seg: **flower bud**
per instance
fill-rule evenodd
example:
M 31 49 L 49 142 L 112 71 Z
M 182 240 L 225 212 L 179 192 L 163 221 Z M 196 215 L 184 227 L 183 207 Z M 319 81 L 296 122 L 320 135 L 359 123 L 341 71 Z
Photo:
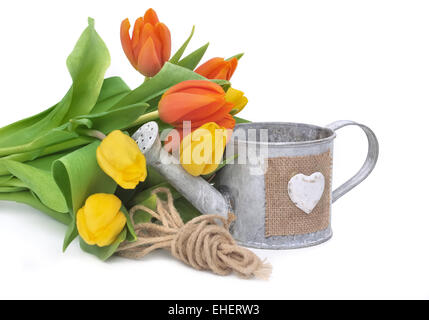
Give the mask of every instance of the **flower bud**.
M 87 199 L 84 206 L 77 211 L 76 220 L 78 231 L 82 239 L 88 244 L 103 247 L 111 245 L 116 239 L 125 226 L 126 222 L 126 218 L 123 212 L 120 211 L 121 207 L 121 200 L 112 194 L 94 194 Z
M 96 152 L 97 157 L 97 161 L 101 169 L 114 180 L 120 186 L 125 189 L 133 189 L 137 186 L 139 182 L 143 182 L 147 176 L 146 161 L 145 157 L 140 151 L 136 142 L 130 137 L 118 130 L 115 130 L 108 135 L 101 143 Z

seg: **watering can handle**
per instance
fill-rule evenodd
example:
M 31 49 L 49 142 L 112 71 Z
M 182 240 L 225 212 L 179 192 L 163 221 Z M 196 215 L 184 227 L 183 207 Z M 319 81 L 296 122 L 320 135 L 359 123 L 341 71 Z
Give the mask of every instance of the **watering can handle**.
M 377 162 L 379 153 L 379 146 L 378 141 L 376 136 L 372 130 L 366 126 L 352 121 L 342 120 L 341 121 L 337 121 L 328 125 L 327 128 L 336 131 L 346 126 L 353 125 L 359 126 L 365 133 L 367 137 L 368 141 L 368 152 L 367 157 L 362 167 L 357 174 L 350 179 L 335 190 L 333 191 L 332 198 L 332 202 L 336 201 L 351 190 L 358 185 L 367 178 L 374 168 Z

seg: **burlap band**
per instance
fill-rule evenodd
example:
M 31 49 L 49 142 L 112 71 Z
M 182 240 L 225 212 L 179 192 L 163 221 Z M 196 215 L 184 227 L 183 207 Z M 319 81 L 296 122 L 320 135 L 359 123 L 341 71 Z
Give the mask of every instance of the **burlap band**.
M 266 199 L 265 232 L 265 237 L 278 236 L 284 236 L 306 234 L 324 230 L 329 226 L 330 218 L 330 205 L 331 197 L 330 192 L 332 165 L 332 157 L 330 151 L 323 154 L 299 157 L 284 157 L 268 159 L 268 170 L 265 176 L 265 183 L 266 189 L 265 193 Z M 297 208 L 290 198 L 288 192 L 288 182 L 295 175 L 300 173 L 309 176 L 316 172 L 321 172 L 325 178 L 325 188 L 322 197 L 317 205 L 310 214 L 304 213 L 301 209 Z

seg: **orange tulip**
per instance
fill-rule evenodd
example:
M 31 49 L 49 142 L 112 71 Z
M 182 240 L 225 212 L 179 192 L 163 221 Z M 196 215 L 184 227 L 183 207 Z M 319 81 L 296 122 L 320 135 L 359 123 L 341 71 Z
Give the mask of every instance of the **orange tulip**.
M 224 118 L 218 121 L 217 122 L 218 125 L 224 128 L 229 129 L 234 129 L 236 122 L 236 121 L 232 115 L 230 114 L 226 114 Z
M 237 58 L 233 58 L 230 60 L 225 60 L 222 58 L 213 58 L 200 66 L 194 71 L 197 73 L 209 79 L 217 79 L 230 80 L 235 71 L 238 64 Z
M 166 25 L 159 22 L 156 12 L 152 9 L 148 9 L 143 18 L 141 17 L 136 20 L 134 27 L 132 38 L 130 38 L 129 29 L 130 31 L 130 23 L 128 19 L 124 20 L 121 25 L 121 39 L 123 50 L 134 68 L 147 77 L 152 77 L 158 73 L 169 58 L 171 54 L 171 37 L 170 32 Z
M 212 82 L 204 80 L 188 80 L 180 83 L 170 88 L 162 97 L 159 103 L 159 115 L 161 120 L 176 127 L 183 127 L 183 121 L 191 121 L 192 128 L 199 127 L 209 122 L 218 122 L 225 118 L 233 108 L 235 104 L 226 101 L 225 97 L 225 93 L 221 86 Z

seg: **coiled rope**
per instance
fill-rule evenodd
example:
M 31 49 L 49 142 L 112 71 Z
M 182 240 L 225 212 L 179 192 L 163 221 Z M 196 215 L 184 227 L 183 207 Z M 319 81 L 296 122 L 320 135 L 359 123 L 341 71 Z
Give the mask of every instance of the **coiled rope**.
M 156 249 L 169 249 L 174 257 L 182 261 L 188 265 L 198 270 L 209 270 L 219 275 L 228 275 L 234 272 L 244 278 L 256 277 L 262 279 L 268 279 L 271 273 L 271 265 L 263 261 L 251 251 L 237 245 L 229 231 L 230 225 L 235 218 L 234 214 L 230 214 L 228 219 L 215 215 L 204 215 L 197 217 L 185 224 L 174 205 L 172 194 L 168 188 L 158 188 L 151 193 L 157 197 L 157 212 L 139 204 L 129 211 L 137 236 L 137 241 L 122 244 L 117 250 L 117 254 L 124 257 L 134 259 L 140 259 Z M 134 214 L 139 210 L 147 212 L 162 224 L 148 223 L 134 224 Z M 167 201 L 163 201 L 158 195 L 163 193 L 167 196 Z

